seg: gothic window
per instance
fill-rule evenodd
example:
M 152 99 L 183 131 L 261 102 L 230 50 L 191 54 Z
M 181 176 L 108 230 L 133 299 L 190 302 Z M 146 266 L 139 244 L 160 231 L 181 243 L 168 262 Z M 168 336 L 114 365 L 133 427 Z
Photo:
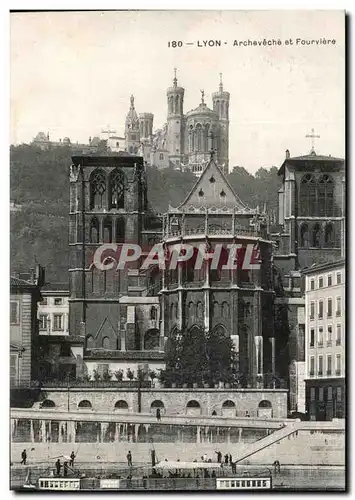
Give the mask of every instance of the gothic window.
M 102 340 L 102 348 L 106 349 L 110 349 L 110 341 L 109 337 L 105 336 Z
M 112 223 L 110 219 L 106 217 L 103 223 L 104 235 L 104 243 L 111 243 L 112 241 Z
M 197 318 L 203 318 L 203 306 L 202 302 L 198 302 L 197 305 Z
M 160 153 L 159 156 L 159 160 L 164 160 L 164 156 L 163 153 Z
M 196 139 L 197 145 L 196 143 L 197 149 L 196 147 L 197 151 L 202 151 L 203 149 L 202 145 L 203 141 L 202 127 L 201 124 L 197 124 L 196 129 Z
M 179 112 L 179 95 L 176 95 L 175 98 L 175 114 L 178 114 Z
M 152 320 L 156 320 L 157 318 L 157 311 L 156 307 L 152 306 L 154 307 L 151 307 L 150 312 L 150 319 Z
M 205 126 L 204 135 L 204 150 L 207 151 L 209 150 L 209 146 L 208 142 L 209 138 L 210 125 L 208 122 Z
M 198 194 L 201 198 L 202 197 L 204 196 L 204 192 L 201 188 Z
M 215 329 L 214 330 L 215 334 L 220 337 L 226 337 L 226 330 L 224 326 L 222 325 L 217 325 Z
M 133 154 L 133 148 L 131 145 L 129 148 L 129 153 Z
M 326 248 L 327 247 L 332 247 L 334 244 L 334 231 L 333 226 L 331 223 L 327 223 L 325 227 L 324 240 Z
M 89 239 L 90 237 L 90 243 L 99 243 L 99 223 L 97 219 L 96 218 L 92 218 L 90 224 L 90 234 Z
M 219 305 L 217 301 L 214 301 L 212 305 L 212 316 L 215 317 L 219 317 Z
M 316 248 L 319 248 L 320 246 L 320 242 L 321 228 L 319 224 L 317 223 L 316 223 L 313 228 L 312 241 L 312 246 Z
M 115 225 L 115 237 L 116 243 L 123 243 L 125 240 L 125 222 L 123 218 L 120 218 L 116 220 Z
M 328 175 L 324 175 L 319 179 L 318 188 L 318 208 L 320 216 L 333 216 L 334 194 L 334 184 L 332 178 Z
M 222 317 L 224 318 L 228 318 L 229 316 L 229 306 L 227 302 L 223 302 L 222 305 Z
M 316 199 L 316 182 L 314 176 L 309 173 L 302 178 L 300 188 L 299 211 L 300 215 L 310 215 L 308 216 L 316 215 L 316 206 L 317 208 Z
M 308 247 L 309 245 L 309 229 L 307 224 L 303 224 L 301 227 L 300 232 L 300 246 L 303 247 Z
M 110 209 L 114 208 L 118 209 L 119 208 L 124 208 L 124 174 L 120 170 L 116 169 L 111 173 L 109 180 L 110 190 L 110 198 L 109 207 Z
M 90 335 L 88 335 L 86 341 L 87 350 L 88 349 L 93 349 L 94 347 L 94 338 Z
M 96 170 L 91 174 L 90 181 L 90 210 L 96 209 L 100 209 L 104 207 L 105 203 L 106 181 L 106 177 L 105 173 L 101 170 Z

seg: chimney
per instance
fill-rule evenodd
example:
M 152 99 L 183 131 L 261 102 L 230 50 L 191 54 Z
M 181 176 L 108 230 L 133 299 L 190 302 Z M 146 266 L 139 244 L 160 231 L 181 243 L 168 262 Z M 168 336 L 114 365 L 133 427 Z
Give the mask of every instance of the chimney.
M 290 153 L 288 149 L 286 151 L 286 159 L 289 159 L 290 157 Z

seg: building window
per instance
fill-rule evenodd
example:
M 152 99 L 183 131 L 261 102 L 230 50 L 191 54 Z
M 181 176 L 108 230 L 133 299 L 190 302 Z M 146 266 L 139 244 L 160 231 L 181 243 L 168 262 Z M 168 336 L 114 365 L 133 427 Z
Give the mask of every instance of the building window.
M 314 356 L 311 356 L 310 359 L 310 376 L 314 376 L 315 372 L 315 360 Z
M 14 383 L 18 381 L 18 355 L 16 354 L 10 354 L 10 380 L 13 384 Z
M 315 343 L 315 331 L 313 327 L 310 331 L 310 347 L 314 347 Z
M 58 331 L 62 331 L 63 329 L 63 315 L 61 314 L 54 314 L 54 319 L 53 330 Z
M 336 346 L 340 346 L 341 344 L 341 324 L 339 324 L 337 325 L 336 342 Z
M 313 401 L 315 400 L 315 389 L 313 386 L 310 390 L 310 400 Z
M 319 387 L 318 392 L 318 398 L 320 402 L 322 402 L 324 398 L 324 389 L 323 387 Z
M 332 400 L 332 387 L 330 387 L 332 386 L 328 387 L 327 400 L 330 401 Z
M 317 202 L 318 214 L 321 216 L 333 216 L 334 198 L 334 183 L 332 178 L 328 175 L 323 175 L 318 182 L 318 198 Z
M 301 227 L 300 233 L 301 239 L 301 247 L 308 247 L 309 245 L 309 229 L 307 224 L 303 224 Z
M 341 273 L 337 273 L 336 276 L 336 281 L 337 285 L 340 284 L 341 284 Z
M 19 302 L 15 301 L 11 301 L 10 304 L 10 324 L 19 324 Z
M 338 354 L 336 356 L 336 372 L 335 374 L 339 376 L 341 373 L 341 356 L 342 355 Z
M 337 387 L 336 396 L 336 398 L 337 402 L 341 402 L 342 398 L 342 389 L 341 387 Z
M 99 224 L 98 220 L 94 217 L 90 222 L 90 233 L 89 235 L 90 243 L 99 243 Z
M 63 299 L 61 298 L 54 298 L 54 305 L 59 306 L 63 304 Z
M 150 319 L 152 320 L 156 320 L 157 318 L 157 311 L 156 307 L 151 307 L 150 312 Z
M 336 315 L 337 317 L 341 316 L 341 297 L 337 297 L 336 300 Z
M 38 303 L 41 305 L 47 305 L 48 301 L 47 302 L 47 297 L 43 297 L 41 301 Z
M 323 326 L 319 326 L 318 335 L 318 345 L 319 347 L 323 347 Z
M 328 347 L 332 345 L 332 325 L 328 325 L 327 343 L 327 345 Z
M 327 317 L 330 318 L 332 317 L 332 298 L 328 298 L 327 305 Z
M 315 318 L 315 303 L 313 302 L 311 302 L 310 307 L 310 318 L 311 320 Z
M 328 287 L 332 286 L 332 275 L 328 275 L 327 280 L 327 285 Z
M 320 228 L 320 226 L 317 222 L 314 226 L 313 231 L 312 246 L 315 248 L 320 248 L 321 226 Z
M 159 159 L 160 161 L 164 160 L 164 156 L 163 153 L 160 153 L 159 155 Z
M 321 300 L 319 300 L 318 307 L 318 318 L 321 319 L 323 318 L 323 301 Z
M 315 282 L 313 278 L 310 282 L 310 290 L 314 290 L 315 288 Z
M 300 201 L 299 205 L 300 209 L 300 215 L 312 216 L 316 214 L 316 182 L 314 176 L 310 174 L 306 174 L 302 179 L 300 187 Z
M 319 277 L 318 282 L 318 288 L 323 288 L 323 277 Z
M 329 355 L 327 357 L 327 374 L 329 377 L 332 373 L 332 357 L 333 356 Z
M 105 203 L 106 183 L 106 176 L 104 172 L 100 170 L 96 170 L 91 174 L 90 181 L 90 209 L 99 209 L 103 208 Z
M 116 169 L 109 175 L 109 197 L 110 195 L 109 204 L 109 209 L 119 209 L 124 208 L 124 198 L 125 182 L 125 178 L 123 173 L 120 169 Z
M 318 375 L 322 376 L 323 374 L 323 357 L 321 354 L 318 358 Z
M 46 315 L 40 315 L 39 318 L 39 329 L 42 330 L 47 330 L 47 326 L 48 316 Z

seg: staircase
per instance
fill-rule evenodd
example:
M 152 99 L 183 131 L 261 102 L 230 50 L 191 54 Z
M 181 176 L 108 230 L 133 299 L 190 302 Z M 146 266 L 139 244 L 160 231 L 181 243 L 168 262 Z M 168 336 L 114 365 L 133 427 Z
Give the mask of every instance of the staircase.
M 275 431 L 271 434 L 263 438 L 256 441 L 248 446 L 247 450 L 243 450 L 241 456 L 237 457 L 236 462 L 237 463 L 272 445 L 282 440 L 295 432 L 299 427 L 299 422 L 294 422 L 283 427 Z

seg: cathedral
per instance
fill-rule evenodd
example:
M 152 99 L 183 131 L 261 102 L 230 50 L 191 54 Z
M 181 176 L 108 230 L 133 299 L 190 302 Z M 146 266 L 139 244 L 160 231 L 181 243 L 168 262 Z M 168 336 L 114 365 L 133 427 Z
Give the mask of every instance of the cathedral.
M 125 147 L 127 152 L 141 155 L 148 165 L 153 165 L 159 168 L 171 168 L 191 171 L 199 178 L 209 161 L 211 149 L 215 152 L 215 160 L 219 167 L 224 173 L 228 175 L 229 163 L 229 112 L 230 94 L 223 89 L 222 74 L 220 76 L 219 90 L 212 94 L 212 110 L 206 105 L 203 89 L 201 93 L 201 102 L 196 108 L 184 113 L 184 101 L 185 89 L 179 86 L 175 70 L 173 85 L 167 89 L 167 122 L 159 129 L 153 132 L 153 114 L 145 112 L 137 114 L 134 103 L 134 96 L 130 97 L 130 108 L 125 121 Z

